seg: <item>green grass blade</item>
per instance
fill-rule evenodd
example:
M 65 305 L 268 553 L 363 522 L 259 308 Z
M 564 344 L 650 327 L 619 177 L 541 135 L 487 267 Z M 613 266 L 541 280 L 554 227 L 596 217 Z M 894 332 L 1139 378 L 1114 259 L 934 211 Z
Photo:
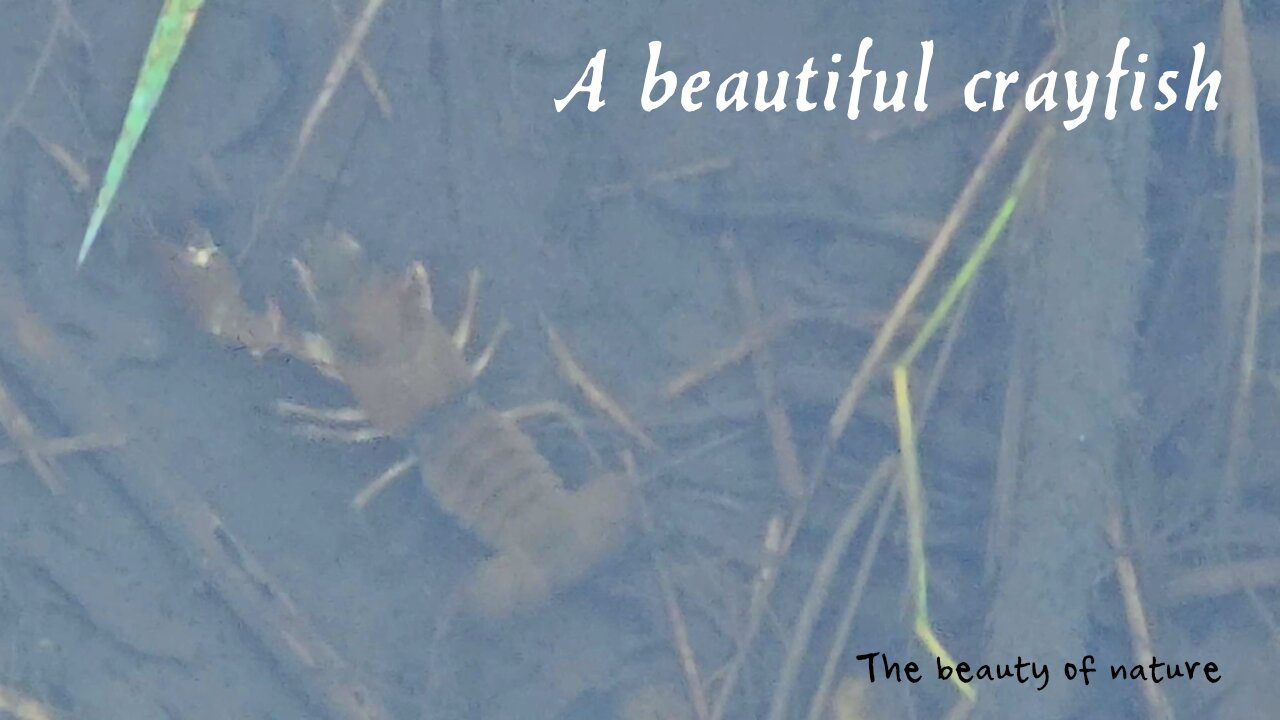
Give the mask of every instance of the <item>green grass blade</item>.
M 929 316 L 911 344 L 898 361 L 902 365 L 910 366 L 950 313 L 964 290 L 968 287 L 987 258 L 996 241 L 1003 233 L 1010 220 L 1051 136 L 1050 129 L 1042 129 L 1032 148 L 1028 153 L 1011 188 L 971 254 L 948 287 L 934 311 Z
M 118 138 L 77 257 L 77 269 L 83 264 L 94 242 L 124 175 L 125 171 L 161 95 L 204 0 L 165 0 L 157 22 Z

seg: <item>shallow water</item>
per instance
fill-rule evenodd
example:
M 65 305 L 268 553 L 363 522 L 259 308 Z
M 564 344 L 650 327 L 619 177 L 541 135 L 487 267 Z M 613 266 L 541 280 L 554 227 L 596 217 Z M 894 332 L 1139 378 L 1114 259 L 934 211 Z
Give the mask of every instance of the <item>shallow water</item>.
M 762 396 L 777 395 L 802 473 L 812 469 L 837 400 L 1003 116 L 957 109 L 965 80 L 981 69 L 1012 67 L 1030 74 L 1052 40 L 1036 6 L 932 4 L 387 4 L 360 54 L 393 107 L 385 118 L 357 71 L 343 83 L 271 216 L 255 228 L 344 29 L 331 8 L 313 2 L 208 2 L 87 267 L 76 275 L 73 261 L 93 192 L 76 188 L 56 156 L 59 149 L 100 176 L 152 23 L 157 3 L 70 3 L 76 25 L 61 33 L 25 97 L 58 3 L 9 2 L 0 59 L 0 118 L 24 104 L 0 139 L 0 379 L 43 437 L 122 431 L 128 448 L 60 458 L 67 492 L 53 498 L 24 464 L 0 465 L 0 682 L 72 717 L 341 717 L 338 689 L 359 687 L 391 717 L 694 718 L 678 647 L 687 647 L 713 709 L 729 675 L 724 718 L 806 717 L 876 517 L 871 511 L 841 558 L 799 666 L 782 670 L 814 574 L 858 493 L 898 445 L 889 380 L 879 375 L 834 452 L 785 561 L 776 566 L 767 541 L 795 508 Z M 1132 636 L 1101 511 L 1120 506 L 1160 659 L 1220 662 L 1224 683 L 1161 683 L 1178 715 L 1235 718 L 1269 699 L 1265 621 L 1275 502 L 1267 483 L 1276 401 L 1265 381 L 1275 346 L 1271 304 L 1263 302 L 1251 439 L 1238 459 L 1238 502 L 1219 505 L 1235 373 L 1224 362 L 1221 308 L 1232 285 L 1218 276 L 1229 168 L 1209 148 L 1214 115 L 1171 110 L 1106 123 L 1096 115 L 1067 136 L 977 285 L 921 438 L 933 624 L 958 660 L 1011 663 L 1019 653 L 1054 666 L 1088 652 L 1103 666 L 1130 660 Z M 344 388 L 295 358 L 255 357 L 184 311 L 150 259 L 155 242 L 180 245 L 197 222 L 235 259 L 244 311 L 264 314 L 274 298 L 290 333 L 312 327 L 311 311 L 289 259 L 326 222 L 350 231 L 388 275 L 425 260 L 437 315 L 450 328 L 463 312 L 469 270 L 481 271 L 476 336 L 485 340 L 504 319 L 512 327 L 474 391 L 499 409 L 554 399 L 580 416 L 590 450 L 558 419 L 531 420 L 527 429 L 571 488 L 633 455 L 646 519 L 624 547 L 544 604 L 505 621 L 450 623 L 456 589 L 490 552 L 414 481 L 402 481 L 358 512 L 351 498 L 407 448 L 393 439 L 347 446 L 295 438 L 272 409 L 276 399 L 336 406 L 352 401 Z M 935 41 L 926 112 L 874 113 L 869 83 L 858 120 L 833 112 L 681 111 L 679 94 L 650 114 L 639 108 L 652 39 L 663 41 L 661 65 L 683 80 L 705 68 L 716 85 L 735 71 L 848 71 L 865 36 L 870 69 L 918 73 L 922 39 Z M 857 684 L 865 651 L 934 664 L 912 637 L 905 537 L 895 509 L 834 677 L 871 717 L 941 717 L 958 697 L 944 682 Z M 1140 687 L 1103 678 L 1085 690 L 1055 677 L 1043 694 L 1025 687 L 980 688 L 979 712 L 991 717 L 1150 717 Z M 792 316 L 761 363 L 737 362 L 672 400 L 667 383 L 741 340 L 747 324 Z M 545 336 L 552 324 L 582 366 L 656 441 L 651 449 L 594 408 L 561 373 Z M 1193 42 L 1215 42 L 1220 22 L 1213 7 L 1158 17 L 1149 33 L 1162 65 L 1186 66 Z M 989 575 L 1002 441 L 1014 423 L 1027 432 L 1012 450 L 1022 478 Z M 605 47 L 604 108 L 554 107 Z M 300 671 L 298 643 L 280 639 L 281 617 L 333 651 L 335 673 Z M 968 249 L 1015 171 L 1004 163 L 955 242 Z M 735 662 L 761 573 L 780 572 L 747 653 Z M 1264 156 L 1276 103 L 1274 62 L 1257 55 Z M 1256 602 L 1208 571 L 1256 561 Z M 1247 17 L 1257 48 L 1266 49 L 1277 19 L 1256 8 Z M 1087 249 L 1110 232 L 1131 245 L 1123 261 Z M 735 262 L 750 274 L 759 318 L 743 309 Z M 1024 419 L 1005 418 L 1015 377 L 1023 380 Z M 210 512 L 221 521 L 208 547 L 193 544 Z M 912 376 L 919 395 L 938 350 L 929 350 Z M 1058 280 L 1071 305 L 1035 295 Z M 1046 473 L 1045 448 L 1076 464 Z M 787 673 L 795 678 L 788 703 L 775 699 Z M 962 263 L 954 251 L 939 266 L 947 277 Z M 932 285 L 917 312 L 929 309 L 942 292 Z M 669 589 L 684 623 L 673 633 Z M 1044 400 L 1042 379 L 1065 395 Z

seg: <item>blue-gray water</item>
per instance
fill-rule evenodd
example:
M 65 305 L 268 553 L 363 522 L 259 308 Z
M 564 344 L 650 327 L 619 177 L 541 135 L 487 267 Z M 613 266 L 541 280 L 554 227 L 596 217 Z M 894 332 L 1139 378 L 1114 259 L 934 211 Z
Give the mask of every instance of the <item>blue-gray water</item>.
M 1059 68 L 1106 71 L 1119 35 L 1150 54 L 1148 94 L 1160 69 L 1188 70 L 1197 41 L 1220 63 L 1218 6 L 1124 16 L 1097 2 L 1066 3 L 1061 17 L 1015 2 L 609 4 L 394 2 L 383 8 L 360 54 L 392 108 L 384 117 L 357 66 L 337 91 L 302 160 L 246 251 L 346 27 L 329 2 L 209 0 L 87 265 L 78 275 L 73 258 L 160 3 L 7 1 L 0 50 L 0 382 L 45 438 L 119 431 L 128 447 L 59 459 L 67 490 L 53 498 L 26 463 L 0 465 L 0 700 L 27 695 L 64 717 L 277 718 L 343 716 L 337 698 L 356 686 L 393 718 L 697 718 L 677 646 L 685 643 L 713 713 L 729 676 L 723 718 L 858 718 L 943 717 L 960 696 L 932 675 L 933 655 L 913 639 L 905 521 L 894 508 L 834 676 L 848 690 L 867 679 L 857 654 L 877 651 L 924 666 L 923 682 L 864 686 L 867 708 L 810 710 L 879 507 L 874 503 L 838 565 L 797 667 L 782 670 L 814 575 L 848 509 L 898 442 L 888 373 L 879 373 L 833 454 L 738 667 L 760 574 L 773 569 L 765 537 L 795 509 L 780 477 L 757 372 L 770 372 L 804 471 L 814 467 L 833 410 L 883 320 L 1008 111 L 969 113 L 961 104 L 964 81 L 983 68 L 1034 72 L 1060 23 L 1067 40 Z M 1081 128 L 1059 135 L 974 291 L 921 438 L 932 621 L 951 653 L 973 664 L 1034 659 L 1053 668 L 1049 688 L 979 683 L 977 717 L 1151 718 L 1140 684 L 1111 682 L 1106 666 L 1137 662 L 1116 559 L 1133 560 L 1157 657 L 1219 663 L 1223 682 L 1172 680 L 1157 685 L 1179 717 L 1263 718 L 1273 699 L 1276 521 L 1273 369 L 1277 340 L 1270 254 L 1264 256 L 1249 428 L 1232 444 L 1242 309 L 1251 270 L 1222 272 L 1233 167 L 1212 142 L 1223 113 L 1128 112 L 1124 90 L 1119 121 L 1104 121 L 1100 99 Z M 408 449 L 398 440 L 339 445 L 296 438 L 272 409 L 278 399 L 333 406 L 352 402 L 344 388 L 301 362 L 226 346 L 195 322 L 154 260 L 156 242 L 180 247 L 198 224 L 237 262 L 246 307 L 260 313 L 275 298 L 290 331 L 314 324 L 290 260 L 327 223 L 349 230 L 388 276 L 422 259 L 430 268 L 436 315 L 451 328 L 462 311 L 469 270 L 481 271 L 476 346 L 504 320 L 511 326 L 475 391 L 497 409 L 557 400 L 582 419 L 590 450 L 555 418 L 525 425 L 570 488 L 634 455 L 639 486 L 629 541 L 545 602 L 505 620 L 466 619 L 452 599 L 491 552 L 425 490 L 416 470 L 359 512 L 349 505 L 360 488 Z M 679 92 L 651 114 L 639 108 L 651 40 L 662 40 L 662 71 L 711 73 L 706 103 L 730 72 L 761 71 L 797 73 L 814 57 L 816 101 L 830 68 L 847 75 L 862 37 L 873 37 L 869 69 L 911 72 L 904 113 L 874 113 L 868 79 L 858 120 L 846 118 L 847 77 L 833 112 L 683 112 Z M 725 236 L 750 275 L 763 322 L 797 316 L 769 344 L 768 368 L 739 361 L 672 400 L 667 384 L 741 341 L 745 322 Z M 1247 10 L 1266 165 L 1277 111 L 1276 13 L 1257 6 Z M 905 330 L 916 330 L 1017 173 L 1013 159 L 1000 163 Z M 561 377 L 544 329 L 554 326 L 585 370 L 652 435 L 656 449 L 635 441 Z M 554 109 L 601 47 L 607 49 L 602 110 Z M 910 110 L 923 39 L 935 42 L 925 115 Z M 1060 666 L 1089 653 L 1103 669 L 1087 687 L 1063 679 Z M 310 670 L 280 621 L 331 651 Z M 944 340 L 939 337 L 913 368 L 917 404 Z M 1114 549 L 1104 533 L 1110 512 L 1121 517 L 1127 543 Z M 90 187 L 77 189 L 60 152 L 90 171 Z M 665 592 L 673 592 L 686 638 L 677 643 Z M 73 14 L 44 50 L 59 7 Z M 1034 126 L 1010 145 L 1014 159 L 1029 148 Z

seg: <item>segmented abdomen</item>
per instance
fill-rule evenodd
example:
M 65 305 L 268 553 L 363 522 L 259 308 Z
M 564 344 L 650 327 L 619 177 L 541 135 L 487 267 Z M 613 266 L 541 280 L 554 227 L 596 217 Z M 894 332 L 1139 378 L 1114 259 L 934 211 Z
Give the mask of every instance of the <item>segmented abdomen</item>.
M 536 608 L 592 571 L 624 542 L 632 520 L 633 499 L 627 478 L 612 474 L 599 475 L 578 489 L 569 490 L 531 439 L 514 421 L 495 411 L 473 394 L 446 408 L 442 408 L 415 431 L 414 442 L 421 460 L 424 484 L 441 507 L 495 552 L 463 583 L 463 610 L 468 614 L 496 618 L 506 617 L 523 609 Z
M 332 228 L 308 244 L 308 264 L 319 324 L 333 346 L 339 372 L 373 425 L 412 444 L 421 463 L 425 487 L 443 509 L 494 551 L 462 587 L 466 613 L 499 618 L 545 602 L 556 591 L 585 576 L 624 541 L 631 519 L 631 487 L 625 478 L 607 473 L 574 490 L 568 489 L 530 437 L 512 420 L 496 411 L 474 392 L 471 370 L 454 341 L 430 310 L 424 274 L 409 273 L 400 283 L 380 275 L 369 268 L 359 244 L 347 234 Z
M 422 433 L 414 440 L 424 464 L 424 483 L 442 508 L 489 546 L 498 550 L 514 546 L 528 535 L 529 518 L 541 515 L 539 511 L 561 502 L 566 490 L 546 459 L 536 448 L 531 438 L 512 421 L 490 408 L 476 397 L 465 399 L 466 412 L 450 416 L 442 438 L 434 432 Z

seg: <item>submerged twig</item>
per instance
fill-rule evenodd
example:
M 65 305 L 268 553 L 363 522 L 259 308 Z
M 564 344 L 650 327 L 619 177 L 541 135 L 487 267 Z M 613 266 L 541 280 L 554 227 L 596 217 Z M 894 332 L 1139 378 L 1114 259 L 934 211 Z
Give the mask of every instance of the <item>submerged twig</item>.
M 20 116 L 33 95 L 52 55 L 53 50 L 56 45 L 57 37 L 67 19 L 70 10 L 62 5 L 56 5 L 54 15 L 40 53 L 28 77 L 27 83 L 0 125 L 0 142 L 1 144 Z
M 1222 285 L 1222 324 L 1226 329 L 1226 352 L 1235 352 L 1239 337 L 1238 375 L 1232 408 L 1224 482 L 1224 496 L 1230 499 L 1238 488 L 1237 468 L 1248 432 L 1251 393 L 1256 366 L 1258 321 L 1260 301 L 1264 203 L 1263 168 L 1256 91 L 1243 12 L 1239 0 L 1224 0 L 1222 15 L 1222 57 L 1224 92 L 1224 111 L 1217 128 L 1219 142 L 1231 155 L 1235 174 L 1231 192 L 1221 271 Z M 1247 285 L 1241 286 L 1241 278 L 1247 278 Z
M 620 197 L 644 189 L 659 185 L 690 180 L 727 170 L 733 166 L 733 160 L 729 158 L 713 158 L 663 171 L 653 173 L 637 181 L 610 184 L 591 189 L 587 193 L 590 200 L 599 201 Z
M 1009 522 L 1011 502 L 1019 473 L 1019 461 L 1026 410 L 1026 380 L 1024 368 L 1024 352 L 1015 349 L 1008 371 L 1004 396 L 1001 433 L 992 496 L 992 513 L 988 527 L 985 566 L 985 573 L 989 579 L 995 576 L 998 561 L 997 554 L 1003 548 L 1008 547 Z M 1026 337 L 1026 333 L 1019 333 L 1019 337 Z
M 896 482 L 881 499 L 880 508 L 867 539 L 849 594 L 833 637 L 818 687 L 811 700 L 808 720 L 822 720 L 830 700 L 833 685 L 843 657 L 845 648 L 852 632 L 853 624 L 870 576 L 870 572 L 887 528 L 889 519 L 899 496 Z M 897 462 L 886 459 L 876 470 L 868 484 L 885 483 L 897 472 Z M 846 525 L 860 525 L 860 517 L 853 517 L 858 511 L 856 505 L 851 505 L 841 523 L 841 529 Z M 852 539 L 852 531 L 846 542 Z
M 761 343 L 750 352 L 756 386 L 760 397 L 769 431 L 776 466 L 778 483 L 792 498 L 799 498 L 804 492 L 802 474 L 789 417 L 778 393 L 771 354 L 767 343 Z M 744 332 L 749 335 L 755 333 L 763 324 L 751 277 L 732 237 L 727 234 L 721 237 L 721 246 L 731 265 L 732 281 L 740 308 Z
M 20 454 L 50 492 L 56 496 L 64 492 L 66 485 L 66 479 L 59 466 L 44 450 L 47 441 L 40 437 L 29 418 L 18 403 L 11 395 L 2 380 L 0 380 L 0 425 L 13 443 L 17 446 Z
M 689 637 L 688 627 L 678 599 L 667 560 L 655 544 L 652 553 L 655 572 L 672 636 L 672 644 L 683 674 L 689 701 L 699 720 L 710 720 L 710 709 L 698 664 Z M 642 495 L 637 493 L 642 526 L 646 534 L 652 537 L 655 533 L 652 517 Z M 624 468 L 630 481 L 638 488 L 639 478 L 631 452 L 624 452 L 622 456 Z
M 359 57 L 361 48 L 385 0 L 368 0 L 359 16 L 355 19 L 346 38 L 335 54 L 320 90 L 313 102 L 300 128 L 295 144 L 294 150 L 286 170 L 286 176 L 290 175 L 308 146 L 315 129 L 337 90 L 341 85 L 354 61 Z
M 1122 520 L 1117 503 L 1113 501 L 1108 516 L 1106 532 L 1114 554 L 1115 574 L 1123 599 L 1134 661 L 1140 664 L 1145 663 L 1147 658 L 1155 658 L 1154 646 L 1135 566 L 1129 552 L 1122 525 Z M 1150 720 L 1166 720 L 1174 717 L 1172 707 L 1162 689 L 1153 682 L 1141 682 L 1140 686 Z
M 763 320 L 752 330 L 743 334 L 735 343 L 722 349 L 710 358 L 688 369 L 667 383 L 664 388 L 664 395 L 667 400 L 674 400 L 703 384 L 722 372 L 748 358 L 754 350 L 764 344 L 772 341 L 798 324 L 810 321 L 829 321 L 836 322 L 856 330 L 860 330 L 878 327 L 884 320 L 884 315 L 872 312 L 855 313 L 851 318 L 845 313 L 822 310 L 805 310 L 785 309 Z M 908 328 L 919 322 L 917 317 L 909 316 L 904 326 Z
M 43 456 L 52 457 L 120 447 L 128 440 L 121 434 L 100 434 L 91 433 L 83 435 L 45 440 L 35 443 L 35 449 Z M 25 460 L 22 451 L 15 449 L 0 449 L 0 465 L 6 465 Z
M 791 694 L 803 660 L 807 655 L 810 638 L 847 549 L 877 497 L 883 493 L 896 467 L 896 463 L 888 461 L 881 464 L 870 480 L 864 484 L 853 503 L 848 508 L 828 543 L 827 548 L 817 567 L 791 635 L 787 642 L 787 650 L 773 695 L 771 709 L 768 716 L 770 720 L 784 720 L 788 715 Z M 896 497 L 896 493 L 890 493 L 890 497 Z
M 794 509 L 784 521 L 784 515 L 778 514 L 771 517 L 766 525 L 760 565 L 753 583 L 746 625 L 737 641 L 734 654 L 723 670 L 724 676 L 716 695 L 711 714 L 712 720 L 723 720 L 730 700 L 735 689 L 744 663 L 764 618 L 770 596 L 779 576 L 779 569 L 794 540 L 802 511 Z
M 564 380 L 579 390 L 590 404 L 646 449 L 655 449 L 657 445 L 644 429 L 588 374 L 574 358 L 567 345 L 552 325 L 543 318 L 543 323 L 550 348 L 557 361 L 557 365 Z
M 21 125 L 35 140 L 41 148 L 63 171 L 71 183 L 74 191 L 78 194 L 86 192 L 90 186 L 91 180 L 89 172 L 66 148 L 59 144 L 48 140 L 32 128 L 23 123 Z
M 664 396 L 669 400 L 675 399 L 702 384 L 712 377 L 747 358 L 753 350 L 765 344 L 780 334 L 795 321 L 794 313 L 784 312 L 760 323 L 743 334 L 738 341 L 731 346 L 724 349 L 708 360 L 685 371 L 665 385 Z
M 296 172 L 302 158 L 308 148 L 315 129 L 359 54 L 364 41 L 385 0 L 367 0 L 364 8 L 352 24 L 346 38 L 335 54 L 321 87 L 300 127 L 293 149 L 284 169 L 269 193 L 266 206 L 255 216 L 251 237 L 237 257 L 237 261 L 243 260 L 255 245 L 262 228 L 274 213 L 280 199 Z
M 389 98 L 381 85 L 377 72 L 362 50 L 358 50 L 355 56 L 354 62 L 363 82 L 376 104 L 384 120 L 390 119 L 393 113 L 393 109 Z M 337 0 L 330 0 L 330 4 L 337 20 L 344 26 L 349 22 L 344 12 Z

